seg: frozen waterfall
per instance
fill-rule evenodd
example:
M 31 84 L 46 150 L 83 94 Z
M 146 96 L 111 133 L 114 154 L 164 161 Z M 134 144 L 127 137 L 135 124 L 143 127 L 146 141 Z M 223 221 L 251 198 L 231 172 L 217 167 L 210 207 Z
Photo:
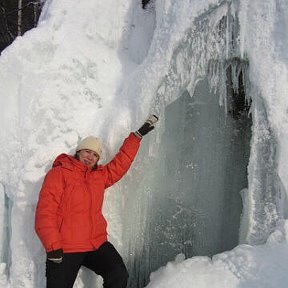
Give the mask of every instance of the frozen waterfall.
M 138 227 L 138 223 L 145 223 L 142 233 L 143 237 L 143 246 L 138 251 L 137 239 L 131 238 L 131 250 L 136 249 L 136 256 L 131 265 L 135 270 L 135 278 L 131 278 L 131 288 L 137 279 L 147 283 L 151 272 L 173 260 L 177 254 L 182 253 L 187 257 L 198 255 L 213 255 L 223 251 L 232 249 L 239 244 L 239 238 L 240 218 L 242 210 L 240 191 L 248 188 L 247 169 L 250 148 L 251 128 L 251 121 L 246 110 L 234 118 L 232 113 L 226 114 L 224 107 L 219 107 L 219 97 L 210 92 L 207 79 L 198 82 L 192 98 L 186 90 L 181 97 L 167 107 L 165 111 L 165 131 L 161 139 L 162 147 L 158 157 L 150 165 L 149 169 L 141 183 L 139 190 L 140 195 L 134 201 L 142 203 L 149 202 L 148 207 L 138 207 L 134 202 L 128 215 L 137 215 L 137 209 L 142 209 L 143 219 L 131 218 L 124 222 L 133 227 Z
M 287 230 L 288 148 L 288 99 L 288 49 L 288 5 L 286 1 L 238 0 L 177 1 L 165 0 L 145 1 L 145 10 L 140 1 L 87 0 L 75 2 L 46 0 L 37 28 L 19 37 L 0 56 L 1 119 L 0 190 L 0 287 L 19 288 L 45 287 L 45 252 L 34 232 L 34 213 L 40 187 L 44 176 L 56 155 L 63 152 L 72 154 L 79 138 L 92 134 L 101 138 L 105 146 L 104 163 L 110 160 L 127 134 L 136 130 L 150 112 L 160 115 L 159 125 L 143 142 L 140 152 L 128 175 L 106 193 L 104 212 L 108 222 L 109 239 L 119 250 L 127 264 L 130 276 L 129 288 L 157 287 L 161 288 L 165 286 L 165 265 L 176 258 L 175 264 L 167 264 L 168 273 L 180 263 L 187 264 L 181 272 L 192 275 L 197 263 L 216 271 L 219 264 L 228 278 L 225 287 L 217 277 L 212 282 L 216 288 L 235 288 L 240 282 L 246 288 L 262 287 L 258 282 L 264 277 L 254 277 L 254 266 L 261 261 L 261 255 L 275 255 L 281 266 L 287 253 Z M 84 268 L 75 283 L 76 288 L 101 287 L 101 280 Z M 246 257 L 254 263 L 241 271 L 241 259 Z M 274 254 L 261 254 L 257 247 L 261 244 L 260 251 L 275 248 Z M 275 263 L 275 271 L 285 278 L 285 274 Z M 197 277 L 209 279 L 210 275 L 198 273 Z M 252 277 L 261 286 L 250 286 Z M 197 288 L 207 287 L 199 281 Z M 160 272 L 150 275 L 160 267 Z M 161 283 L 161 270 L 164 276 Z

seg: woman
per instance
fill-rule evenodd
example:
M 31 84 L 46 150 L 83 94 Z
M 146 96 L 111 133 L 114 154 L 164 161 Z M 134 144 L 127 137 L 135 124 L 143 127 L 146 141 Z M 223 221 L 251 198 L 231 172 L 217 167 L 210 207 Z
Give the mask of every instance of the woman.
M 136 132 L 129 135 L 125 140 L 116 156 L 107 165 L 97 165 L 102 153 L 102 147 L 100 142 L 97 138 L 90 136 L 82 140 L 77 147 L 75 156 L 64 154 L 59 155 L 55 160 L 52 168 L 47 174 L 42 185 L 36 210 L 35 229 L 47 253 L 46 270 L 47 288 L 72 288 L 79 270 L 82 265 L 90 269 L 104 278 L 104 288 L 125 288 L 127 284 L 128 273 L 121 257 L 114 247 L 107 239 L 106 222 L 101 211 L 104 197 L 104 190 L 112 185 L 122 178 L 128 170 L 134 159 L 139 149 L 141 138 L 153 129 L 158 119 L 155 115 L 151 115 L 141 128 Z

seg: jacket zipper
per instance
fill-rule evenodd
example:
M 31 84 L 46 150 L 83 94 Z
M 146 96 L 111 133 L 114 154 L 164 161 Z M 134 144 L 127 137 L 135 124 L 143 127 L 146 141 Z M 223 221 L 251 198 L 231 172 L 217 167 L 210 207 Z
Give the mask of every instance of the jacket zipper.
M 92 245 L 94 246 L 91 240 L 92 240 L 93 233 L 93 229 L 94 223 L 93 225 L 92 208 L 92 197 L 88 184 L 88 175 L 89 171 L 87 170 L 85 173 L 85 177 L 84 181 L 85 185 L 84 184 L 85 188 L 85 189 L 88 194 L 89 198 L 89 213 L 91 226 L 90 229 L 90 240 Z

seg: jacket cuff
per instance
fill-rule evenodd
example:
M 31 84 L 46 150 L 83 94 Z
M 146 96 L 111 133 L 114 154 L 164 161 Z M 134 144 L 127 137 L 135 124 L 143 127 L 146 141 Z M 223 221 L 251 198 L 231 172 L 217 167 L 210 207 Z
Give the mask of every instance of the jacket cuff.
M 49 247 L 46 248 L 46 252 L 49 252 L 54 251 L 60 249 L 62 249 L 62 243 L 60 242 L 56 242 L 52 243 Z
M 142 139 L 142 136 L 138 135 L 137 132 L 133 132 L 129 134 L 134 136 L 132 137 L 136 140 L 137 140 L 138 143 L 140 143 Z

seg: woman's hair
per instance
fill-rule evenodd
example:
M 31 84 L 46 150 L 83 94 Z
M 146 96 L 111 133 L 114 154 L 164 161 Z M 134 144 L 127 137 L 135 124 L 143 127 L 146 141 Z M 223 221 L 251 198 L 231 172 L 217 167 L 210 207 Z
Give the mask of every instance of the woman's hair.
M 74 155 L 74 159 L 75 157 L 78 161 L 79 159 L 79 152 L 81 151 L 76 152 Z

